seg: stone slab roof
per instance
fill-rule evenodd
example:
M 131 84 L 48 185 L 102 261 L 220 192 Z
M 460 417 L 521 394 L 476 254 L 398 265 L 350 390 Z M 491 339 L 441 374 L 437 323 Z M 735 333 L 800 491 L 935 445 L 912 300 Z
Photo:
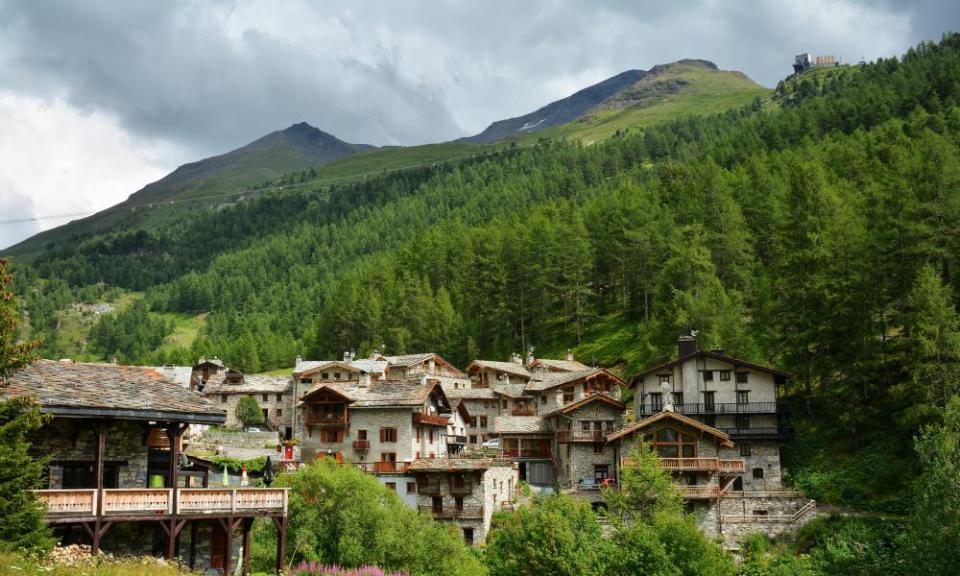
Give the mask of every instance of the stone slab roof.
M 594 402 L 603 402 L 616 408 L 621 411 L 625 410 L 626 406 L 621 402 L 603 393 L 595 393 L 587 396 L 576 402 L 569 404 L 551 412 L 543 415 L 544 419 L 561 414 L 568 414 Z
M 414 407 L 423 405 L 435 389 L 439 390 L 444 399 L 443 389 L 435 382 L 423 383 L 418 377 L 409 379 L 384 381 L 375 381 L 366 386 L 360 386 L 358 382 L 324 382 L 316 385 L 303 397 L 306 399 L 324 389 L 328 389 L 347 398 L 351 408 L 382 407 Z
M 529 433 L 533 434 L 540 433 L 551 433 L 553 432 L 544 418 L 540 416 L 517 416 L 505 415 L 495 417 L 492 432 L 500 434 L 515 433 L 522 434 Z
M 526 384 L 526 391 L 531 392 L 537 392 L 547 390 L 576 381 L 589 379 L 601 376 L 612 380 L 619 385 L 623 386 L 627 385 L 619 377 L 602 368 L 588 368 L 587 370 L 583 370 L 572 372 L 535 372 L 533 378 Z
M 392 366 L 410 366 L 415 365 L 434 357 L 436 353 L 422 353 L 420 354 L 414 354 L 391 356 L 384 356 L 383 359 L 387 361 Z
M 576 360 L 535 359 L 527 368 L 531 370 L 537 366 L 541 366 L 549 370 L 568 372 L 573 372 L 589 370 L 590 367 Z
M 673 411 L 665 410 L 654 415 L 647 417 L 609 435 L 606 441 L 611 442 L 649 428 L 655 424 L 666 420 L 681 424 L 689 428 L 697 430 L 703 434 L 714 437 L 720 446 L 728 448 L 735 446 L 726 433 L 699 421 Z
M 468 367 L 468 372 L 474 367 L 485 369 L 492 369 L 527 378 L 531 376 L 530 372 L 524 365 L 513 362 L 509 362 L 482 360 L 474 360 Z
M 206 395 L 221 394 L 283 394 L 292 392 L 293 383 L 291 378 L 265 375 L 244 375 L 242 383 L 236 384 L 226 383 L 221 374 L 218 379 L 209 381 L 202 392 Z
M 0 394 L 10 397 L 30 396 L 36 399 L 44 412 L 66 417 L 97 417 L 142 420 L 170 420 L 182 422 L 221 424 L 225 422 L 225 412 L 217 408 L 199 393 L 186 389 L 151 367 L 146 367 L 45 360 L 37 360 L 4 379 L 5 389 L 0 390 Z
M 436 459 L 421 459 L 413 460 L 410 464 L 410 472 L 446 472 L 469 471 L 484 471 L 492 467 L 501 466 L 512 467 L 512 463 L 508 460 L 503 460 L 487 458 L 440 458 Z
M 193 367 L 187 366 L 164 365 L 164 366 L 153 367 L 153 369 L 165 377 L 176 382 L 183 387 L 190 388 L 193 370 Z
M 444 392 L 449 399 L 482 400 L 489 400 L 498 398 L 493 388 L 454 388 L 453 383 L 443 382 L 442 385 Z
M 346 370 L 366 372 L 372 374 L 381 374 L 385 371 L 388 364 L 386 361 L 366 358 L 345 362 L 337 360 L 310 360 L 297 362 L 293 370 L 293 374 L 302 374 L 306 372 L 311 372 L 321 369 L 333 369 L 342 368 Z

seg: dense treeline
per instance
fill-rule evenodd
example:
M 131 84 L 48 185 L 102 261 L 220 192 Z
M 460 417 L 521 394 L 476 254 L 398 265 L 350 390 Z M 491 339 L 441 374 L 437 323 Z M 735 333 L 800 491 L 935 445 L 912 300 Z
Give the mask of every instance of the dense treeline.
M 132 363 L 145 357 L 158 347 L 172 330 L 171 324 L 159 318 L 151 317 L 145 303 L 138 300 L 128 308 L 120 312 L 103 315 L 91 330 L 89 339 L 92 350 L 102 356 L 114 358 L 122 363 Z
M 213 312 L 197 342 L 165 359 L 184 363 L 201 354 L 217 355 L 249 371 L 289 366 L 294 356 L 332 357 L 349 348 L 365 352 L 382 345 L 391 353 L 433 349 L 461 365 L 476 356 L 501 357 L 533 345 L 542 355 L 573 347 L 582 359 L 634 368 L 670 355 L 677 335 L 697 328 L 701 343 L 795 372 L 794 389 L 816 413 L 788 456 L 794 482 L 819 499 L 859 503 L 880 501 L 888 509 L 906 509 L 903 470 L 887 465 L 891 458 L 916 463 L 910 440 L 920 427 L 936 422 L 960 380 L 952 367 L 960 361 L 955 312 L 960 226 L 960 35 L 912 48 L 905 56 L 826 76 L 804 75 L 784 83 L 773 101 L 709 118 L 686 118 L 587 147 L 554 141 L 480 157 L 454 165 L 395 172 L 360 183 L 254 199 L 217 212 L 199 212 L 167 228 L 97 239 L 48 254 L 36 265 L 41 276 L 76 286 L 99 281 L 147 290 L 146 302 L 156 311 Z

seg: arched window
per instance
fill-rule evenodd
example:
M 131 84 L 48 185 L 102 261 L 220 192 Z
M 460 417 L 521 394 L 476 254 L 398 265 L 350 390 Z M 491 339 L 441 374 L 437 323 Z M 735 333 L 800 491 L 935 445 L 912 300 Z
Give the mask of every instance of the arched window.
M 692 458 L 696 457 L 696 442 L 695 438 L 691 436 L 670 428 L 663 428 L 658 430 L 651 436 L 647 435 L 647 441 L 651 443 L 658 456 L 662 458 Z

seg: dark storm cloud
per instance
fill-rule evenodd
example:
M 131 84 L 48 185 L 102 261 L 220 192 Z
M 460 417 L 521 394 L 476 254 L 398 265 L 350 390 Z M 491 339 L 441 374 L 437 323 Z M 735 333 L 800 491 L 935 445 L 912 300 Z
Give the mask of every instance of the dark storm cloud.
M 895 55 L 919 40 L 937 37 L 958 20 L 956 2 L 873 0 L 831 2 L 826 0 L 721 2 L 714 0 L 663 2 L 560 0 L 537 2 L 494 1 L 474 2 L 258 2 L 52 1 L 0 2 L 0 86 L 33 96 L 62 97 L 78 108 L 107 111 L 136 136 L 169 140 L 199 155 L 222 151 L 302 119 L 348 140 L 378 144 L 437 141 L 475 132 L 494 120 L 522 113 L 628 68 L 645 68 L 686 57 L 710 59 L 724 68 L 741 70 L 769 87 L 789 72 L 793 55 L 801 50 L 836 54 L 847 60 Z

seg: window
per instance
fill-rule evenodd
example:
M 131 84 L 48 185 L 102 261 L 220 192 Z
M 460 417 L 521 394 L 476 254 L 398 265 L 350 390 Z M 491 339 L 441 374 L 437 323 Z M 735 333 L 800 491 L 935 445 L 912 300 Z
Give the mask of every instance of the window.
M 764 477 L 764 469 L 762 468 L 754 468 L 752 471 L 752 475 L 754 479 L 763 479 Z
M 282 402 L 282 395 L 280 394 L 276 394 L 275 396 L 275 400 L 277 403 Z
M 502 409 L 506 410 L 507 408 L 508 410 L 508 402 L 507 400 L 503 400 L 502 403 Z
M 596 454 L 603 454 L 604 450 L 604 446 L 603 443 L 597 442 L 593 444 L 593 453 Z
M 321 379 L 326 380 L 330 379 L 329 378 L 329 374 L 328 372 L 325 372 L 321 373 Z
M 432 428 L 429 431 L 429 438 L 428 442 L 432 444 L 434 441 L 434 432 Z
M 683 403 L 684 397 L 682 392 L 674 392 L 673 395 L 673 402 L 675 407 L 678 407 L 683 405 Z
M 609 477 L 609 467 L 606 465 L 594 465 L 594 478 L 595 482 L 601 482 Z
M 735 418 L 735 427 L 739 429 L 750 429 L 750 420 L 749 416 L 741 415 L 737 415 Z
M 420 442 L 421 440 L 421 431 L 420 427 L 417 427 L 416 430 L 416 442 Z
M 283 413 L 282 409 L 278 408 L 276 410 L 276 416 L 278 417 L 282 417 L 282 413 Z
M 227 395 L 225 394 L 221 394 L 221 401 L 222 403 L 226 403 L 227 401 Z
M 477 444 L 477 436 L 475 435 L 470 435 L 468 439 L 470 444 Z
M 720 373 L 720 380 L 723 381 L 729 381 L 730 379 L 730 370 L 721 370 Z
M 464 507 L 464 501 L 463 497 L 455 497 L 455 509 L 458 511 L 462 511 Z
M 393 443 L 397 442 L 397 428 L 380 428 L 380 443 Z
M 321 430 L 321 442 L 330 443 L 336 443 L 341 441 L 340 434 L 341 431 L 337 430 Z
M 542 395 L 541 394 L 540 399 L 541 404 L 545 404 L 547 403 L 547 399 L 546 395 Z
M 487 427 L 487 423 L 488 421 L 487 416 L 480 416 L 479 419 L 479 426 L 482 427 Z
M 711 370 L 707 370 L 703 371 L 703 381 L 706 382 L 712 382 L 714 379 L 714 372 Z
M 745 444 L 740 444 L 739 448 L 739 452 L 741 457 L 751 457 L 751 445 L 747 443 L 743 443 Z
M 650 403 L 652 411 L 656 412 L 662 410 L 663 402 L 662 397 L 662 393 L 650 393 Z
M 386 482 L 385 484 L 386 488 L 391 490 L 396 491 L 396 483 L 394 482 Z
M 706 414 L 708 415 L 704 415 L 704 423 L 707 425 L 715 428 L 716 426 L 716 416 L 712 414 Z
M 267 402 L 268 400 L 268 395 L 266 394 L 262 394 L 262 402 Z
M 303 384 L 312 384 L 312 378 L 301 378 L 300 383 Z
M 469 545 L 473 545 L 474 541 L 474 528 L 465 527 L 461 530 L 463 531 L 463 536 L 465 543 Z
M 737 404 L 743 405 L 749 403 L 749 391 L 740 390 L 736 392 L 736 400 Z
M 753 515 L 758 516 L 767 516 L 768 514 L 768 510 L 762 509 L 756 509 L 752 511 Z
M 715 411 L 715 392 L 711 391 L 704 391 L 704 405 L 705 411 L 711 412 Z
M 356 432 L 357 436 L 357 440 L 367 440 L 367 430 L 357 430 Z
M 566 403 L 572 402 L 574 398 L 574 392 L 572 388 L 568 389 L 563 389 L 563 402 Z
M 670 428 L 664 428 L 656 431 L 652 443 L 654 449 L 661 458 L 689 458 L 696 457 L 696 445 L 693 437 Z
M 746 372 L 736 372 L 736 383 L 743 384 L 749 383 L 748 382 L 748 373 Z
M 341 373 L 339 372 L 335 372 L 333 375 L 334 379 L 336 380 L 340 380 L 341 376 Z
M 664 384 L 669 384 L 670 382 L 670 376 L 668 375 L 660 375 L 659 377 L 659 381 L 661 385 Z
M 407 482 L 406 487 L 406 493 L 409 494 L 415 494 L 417 491 L 417 486 L 416 482 Z
M 391 462 L 396 463 L 396 452 L 382 452 L 381 455 L 381 462 Z
M 743 491 L 743 477 L 739 476 L 735 478 L 733 485 L 733 490 L 738 491 Z

